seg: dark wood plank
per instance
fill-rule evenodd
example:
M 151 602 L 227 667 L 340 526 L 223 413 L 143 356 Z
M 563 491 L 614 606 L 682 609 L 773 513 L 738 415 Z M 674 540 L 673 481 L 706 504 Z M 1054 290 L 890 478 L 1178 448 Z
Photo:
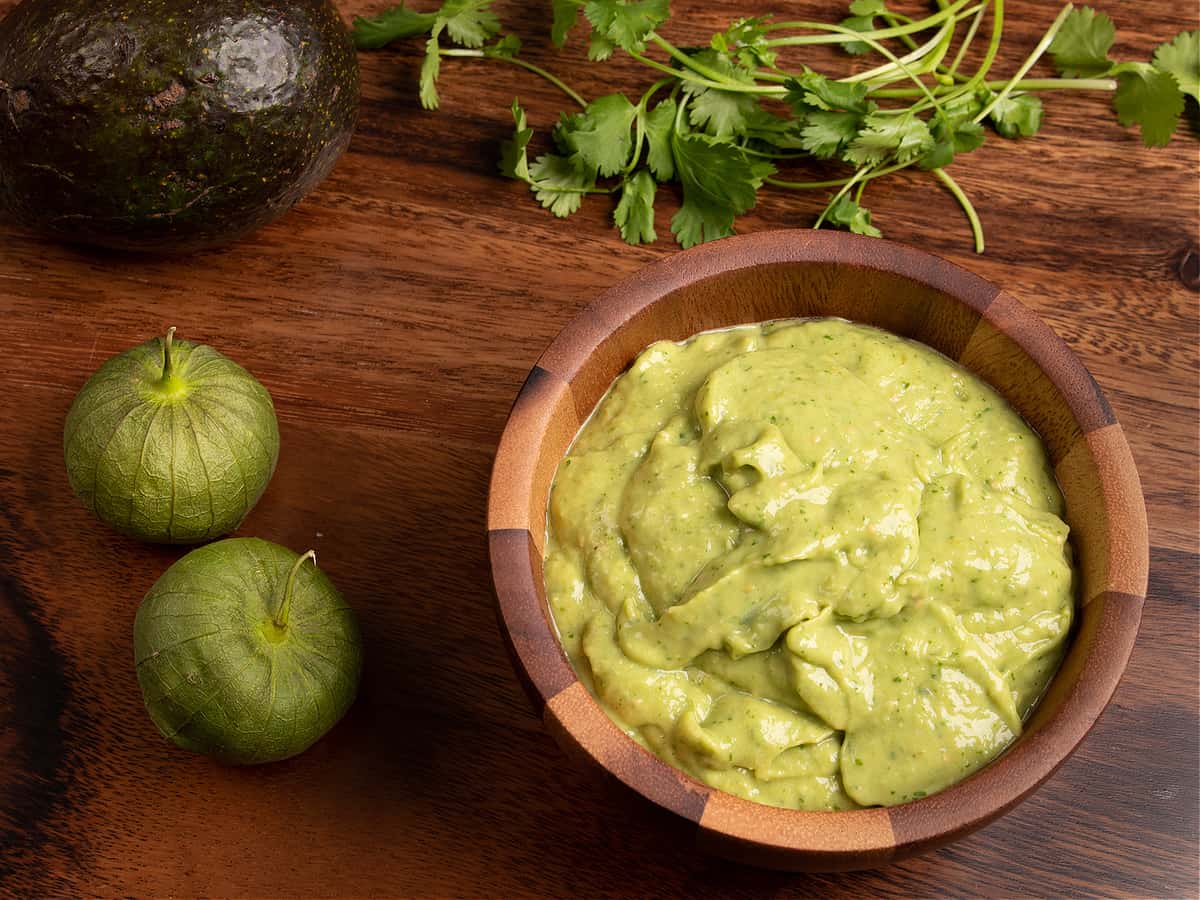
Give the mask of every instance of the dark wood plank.
M 1076 894 L 1180 896 L 1197 893 L 1198 630 L 1197 295 L 1180 284 L 1178 261 L 1197 245 L 1197 142 L 1187 137 L 1155 152 L 1114 123 L 1102 97 L 1049 97 L 1043 134 L 1022 145 L 994 140 L 955 170 L 988 224 L 989 253 L 975 257 L 954 201 L 914 174 L 874 185 L 868 200 L 888 235 L 941 253 L 992 279 L 1038 311 L 1076 349 L 1106 390 L 1141 467 L 1155 548 L 1143 632 L 1116 700 L 1076 755 L 1033 799 L 982 832 L 944 851 L 878 872 L 808 878 L 755 871 L 701 857 L 673 818 L 577 773 L 544 734 L 511 670 L 492 614 L 483 515 L 490 459 L 509 406 L 534 359 L 565 321 L 615 278 L 676 250 L 671 243 L 626 248 L 609 227 L 610 205 L 596 199 L 567 224 L 550 218 L 518 186 L 495 176 L 496 142 L 509 132 L 508 103 L 518 93 L 541 129 L 563 108 L 551 88 L 495 63 L 446 64 L 440 113 L 424 113 L 415 101 L 416 47 L 363 56 L 363 119 L 351 150 L 326 184 L 289 216 L 239 246 L 190 259 L 138 260 L 61 247 L 0 226 L 0 629 L 0 893 L 533 895 L 676 894 Z M 254 770 L 228 769 L 173 750 L 158 737 L 142 708 L 132 665 L 131 624 L 139 599 L 178 552 L 138 545 L 98 526 L 71 496 L 61 461 L 61 423 L 75 391 L 100 361 L 173 323 L 183 336 L 211 342 L 250 368 L 275 395 L 284 443 L 276 479 L 242 530 L 301 549 L 311 545 L 361 616 L 368 654 L 361 696 L 346 721 L 302 758 Z M 635 65 L 596 66 L 547 48 L 541 5 L 506 2 L 499 7 L 526 38 L 531 58 L 567 73 L 589 95 L 646 83 Z M 1136 4 L 1102 2 L 1121 26 L 1121 51 L 1146 58 L 1159 41 L 1198 22 L 1188 5 L 1151 0 Z M 741 230 L 809 225 L 824 199 L 768 191 Z M 1013 0 L 1001 72 L 1012 71 L 1055 12 L 1036 0 Z M 702 41 L 727 19 L 759 9 L 727 1 L 677 3 L 679 42 Z M 789 15 L 825 19 L 842 14 L 834 1 L 787 2 Z M 346 13 L 380 8 L 381 0 L 345 3 Z M 671 200 L 658 211 L 659 234 L 668 235 Z

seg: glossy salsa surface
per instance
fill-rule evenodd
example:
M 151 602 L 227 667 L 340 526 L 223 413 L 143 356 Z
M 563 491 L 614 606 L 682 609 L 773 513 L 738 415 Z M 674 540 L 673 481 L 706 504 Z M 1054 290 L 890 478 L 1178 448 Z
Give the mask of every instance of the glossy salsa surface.
M 994 390 L 930 348 L 875 329 L 833 318 L 745 326 L 652 345 L 616 380 L 560 465 L 551 490 L 544 569 L 547 597 L 565 650 L 584 683 L 618 726 L 666 761 L 718 789 L 769 805 L 816 810 L 897 804 L 939 791 L 983 766 L 1015 739 L 1061 660 L 1072 619 L 1074 577 L 1061 497 L 1040 440 Z

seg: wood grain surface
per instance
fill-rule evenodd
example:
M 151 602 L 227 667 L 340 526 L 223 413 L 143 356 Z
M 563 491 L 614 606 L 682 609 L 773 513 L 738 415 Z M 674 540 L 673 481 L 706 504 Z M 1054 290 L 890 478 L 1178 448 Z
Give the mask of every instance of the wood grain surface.
M 1156 152 L 1114 122 L 1105 97 L 1049 96 L 1043 133 L 1021 145 L 995 139 L 954 169 L 988 226 L 989 253 L 976 258 L 955 203 L 919 173 L 875 182 L 867 199 L 886 233 L 964 264 L 1030 305 L 1075 349 L 1102 385 L 1128 435 L 1147 495 L 1152 545 L 1150 589 L 1140 638 L 1122 687 L 1083 747 L 1030 801 L 953 847 L 876 872 L 801 877 L 747 869 L 703 856 L 677 820 L 571 766 L 530 711 L 495 624 L 484 533 L 489 465 L 509 407 L 532 363 L 561 326 L 614 279 L 676 250 L 670 242 L 630 249 L 609 229 L 610 206 L 597 199 L 566 224 L 541 211 L 521 186 L 495 176 L 496 144 L 510 129 L 507 107 L 516 93 L 543 129 L 563 107 L 553 89 L 497 63 L 444 64 L 441 112 L 425 113 L 416 102 L 417 47 L 364 55 L 360 131 L 330 180 L 288 216 L 235 247 L 180 260 L 138 259 L 64 247 L 0 227 L 0 894 L 16 895 L 837 895 L 1196 895 L 1200 798 L 1198 354 L 1197 141 L 1186 134 Z M 63 417 L 77 389 L 103 359 L 175 324 L 183 337 L 212 343 L 254 372 L 275 396 L 283 443 L 276 477 L 240 532 L 319 552 L 322 565 L 360 614 L 367 654 L 361 694 L 346 720 L 302 757 L 267 767 L 232 770 L 173 749 L 159 737 L 142 706 L 132 663 L 131 626 L 140 598 L 180 551 L 137 544 L 97 524 L 71 494 L 60 455 Z M 548 47 L 541 4 L 497 4 L 526 39 L 530 59 L 551 65 L 589 95 L 646 84 L 637 66 L 587 64 L 577 49 L 560 55 Z M 1119 50 L 1140 59 L 1181 29 L 1198 27 L 1194 4 L 1097 0 L 1120 25 Z M 678 2 L 669 34 L 683 44 L 701 42 L 729 18 L 767 9 L 764 4 Z M 1012 0 L 1000 72 L 1014 70 L 1057 10 L 1051 3 Z M 768 191 L 741 231 L 810 224 L 824 201 L 814 196 Z M 840 2 L 808 0 L 772 4 L 793 19 L 840 17 Z M 663 199 L 658 232 L 667 236 L 672 203 Z M 373 0 L 344 4 L 346 14 L 380 8 Z

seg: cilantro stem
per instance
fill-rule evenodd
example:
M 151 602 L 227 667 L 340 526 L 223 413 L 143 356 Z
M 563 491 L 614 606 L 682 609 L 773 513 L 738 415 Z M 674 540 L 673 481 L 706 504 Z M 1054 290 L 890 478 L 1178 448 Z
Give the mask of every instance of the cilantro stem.
M 908 24 L 913 21 L 910 17 L 888 11 L 881 14 L 885 21 L 892 27 L 896 27 L 899 25 Z M 914 39 L 908 34 L 900 35 L 901 41 L 912 50 L 916 50 L 918 45 Z
M 973 120 L 977 123 L 985 120 L 995 107 L 1006 99 L 1013 91 L 1016 85 L 1029 71 L 1046 51 L 1056 36 L 1074 7 L 1073 3 L 1068 3 L 1063 9 L 1031 53 L 1008 82 Z
M 888 59 L 890 63 L 848 77 L 841 80 L 847 83 L 864 82 L 891 75 L 898 70 L 902 71 L 910 77 L 914 77 L 914 73 L 906 67 L 910 64 L 921 62 L 929 55 L 936 52 L 938 47 L 944 45 L 942 52 L 943 56 L 953 35 L 954 21 L 946 21 L 931 40 L 903 57 L 897 57 L 871 37 L 858 38 Z M 923 73 L 936 66 L 936 62 L 933 66 L 926 65 L 919 70 Z
M 856 39 L 865 43 L 890 60 L 894 67 L 905 74 L 911 80 L 924 95 L 929 105 L 935 109 L 940 117 L 945 118 L 945 114 L 939 101 L 929 89 L 913 71 L 908 68 L 907 64 L 898 58 L 882 44 L 851 29 L 841 29 L 851 35 L 855 35 Z M 844 80 L 850 82 L 861 80 L 862 76 L 869 76 L 870 73 L 862 73 Z
M 698 62 L 652 31 L 648 36 L 648 40 L 665 51 L 672 57 L 691 70 L 715 82 L 737 84 L 733 80 L 728 78 L 723 74 Z
M 924 19 L 915 21 L 910 24 L 861 32 L 826 23 L 797 21 L 766 24 L 763 31 L 792 30 L 811 30 L 831 33 L 812 35 L 801 35 L 765 40 L 764 45 L 769 47 L 782 46 L 801 46 L 819 44 L 838 44 L 846 41 L 844 33 L 848 32 L 856 38 L 866 37 L 877 41 L 919 33 L 939 25 L 948 18 L 957 19 L 957 14 L 971 0 L 957 0 L 953 4 Z M 963 18 L 976 12 L 977 6 L 964 13 Z
M 587 101 L 564 82 L 545 69 L 517 57 L 501 56 L 489 56 L 481 50 L 471 49 L 439 49 L 439 54 L 444 57 L 474 58 L 494 60 L 510 63 L 527 70 L 541 77 L 556 87 L 581 107 L 587 109 Z
M 953 77 L 961 64 L 978 31 L 987 10 L 987 4 L 983 3 L 974 16 L 963 40 L 955 56 L 947 70 L 947 74 Z
M 993 0 L 992 29 L 987 50 L 980 67 L 966 84 L 971 90 L 983 83 L 998 53 L 1003 29 L 1004 11 L 1004 0 Z
M 1012 90 L 1021 91 L 1074 90 L 1105 91 L 1115 91 L 1117 87 L 1117 80 L 1109 78 L 1048 78 L 1044 79 L 1025 79 L 1017 81 Z M 881 99 L 899 99 L 923 96 L 923 92 L 914 88 L 884 88 L 870 91 L 870 97 Z M 999 90 L 1010 83 L 1010 79 L 987 81 L 982 85 L 991 90 Z M 933 89 L 935 94 L 941 94 L 951 88 L 939 87 Z
M 676 81 L 674 78 L 665 78 L 656 82 L 643 94 L 638 103 L 636 109 L 634 145 L 629 162 L 622 172 L 623 176 L 628 177 L 639 163 L 646 135 L 645 116 L 649 102 L 655 94 L 664 87 Z
M 833 196 L 824 209 L 813 226 L 813 230 L 819 229 L 833 208 L 850 190 L 855 184 L 869 177 L 872 168 L 868 166 L 858 170 L 852 178 L 848 179 L 841 189 Z
M 797 182 L 778 179 L 767 177 L 765 183 L 778 187 L 803 190 L 839 187 L 854 181 L 856 176 L 846 178 L 822 181 Z M 869 181 L 912 166 L 913 162 L 894 164 L 890 166 L 874 170 L 862 178 L 863 181 Z
M 970 224 L 974 239 L 974 246 L 976 253 L 983 254 L 985 247 L 983 228 L 975 208 L 961 188 L 949 174 L 942 168 L 932 169 L 933 174 L 943 183 L 959 203 L 966 215 Z
M 693 84 L 698 84 L 709 88 L 723 91 L 764 95 L 783 95 L 787 93 L 786 87 L 768 87 L 752 83 L 748 84 L 730 79 L 720 73 L 694 61 L 680 50 L 656 35 L 652 35 L 650 39 L 664 49 L 688 69 L 701 77 L 690 76 L 678 69 L 672 68 L 633 51 L 628 51 L 632 58 L 651 68 L 669 75 L 674 79 L 681 79 Z

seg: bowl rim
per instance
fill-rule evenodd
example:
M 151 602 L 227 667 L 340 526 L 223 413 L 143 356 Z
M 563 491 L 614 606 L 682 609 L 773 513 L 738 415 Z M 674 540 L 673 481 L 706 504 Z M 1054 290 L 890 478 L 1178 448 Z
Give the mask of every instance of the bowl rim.
M 1144 499 L 1126 439 L 1098 385 L 1074 352 L 1036 314 L 991 282 L 934 254 L 900 243 L 839 232 L 779 230 L 721 239 L 658 260 L 616 283 L 571 319 L 540 356 L 517 398 L 496 451 L 488 497 L 488 537 L 498 619 L 516 669 L 547 726 L 564 749 L 578 751 L 644 797 L 698 824 L 701 844 L 714 837 L 716 849 L 736 844 L 738 855 L 776 866 L 781 858 L 802 857 L 824 869 L 873 865 L 949 842 L 999 817 L 1034 791 L 1071 755 L 1106 707 L 1124 673 L 1137 633 L 1148 580 L 1149 548 Z M 1023 736 L 982 769 L 936 794 L 896 806 L 832 812 L 779 809 L 724 793 L 669 765 L 626 735 L 595 702 L 567 660 L 538 589 L 542 576 L 540 546 L 512 515 L 514 496 L 531 497 L 536 469 L 529 448 L 539 445 L 558 395 L 545 389 L 547 380 L 566 388 L 589 357 L 623 324 L 675 291 L 720 275 L 761 266 L 805 263 L 842 265 L 894 274 L 954 298 L 1010 337 L 1042 369 L 1071 410 L 1093 456 L 1104 458 L 1098 468 L 1106 511 L 1123 524 L 1104 530 L 1110 557 L 1119 540 L 1123 570 L 1091 598 L 1079 597 L 1077 604 L 1108 601 L 1102 612 L 1106 654 L 1089 653 L 1076 686 L 1040 731 Z M 532 648 L 549 634 L 561 659 L 550 665 Z

